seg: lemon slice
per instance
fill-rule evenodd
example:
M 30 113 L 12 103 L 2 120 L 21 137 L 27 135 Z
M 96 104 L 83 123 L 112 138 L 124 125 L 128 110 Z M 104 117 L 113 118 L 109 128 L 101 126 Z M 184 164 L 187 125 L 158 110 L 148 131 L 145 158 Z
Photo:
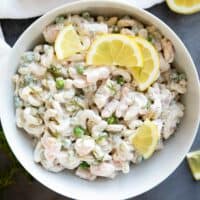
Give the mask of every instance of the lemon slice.
M 56 39 L 55 44 L 55 49 L 56 55 L 59 60 L 67 58 L 75 54 L 76 53 L 80 52 L 82 49 L 82 45 L 80 39 L 73 26 L 71 25 L 67 25 L 69 26 L 64 27 L 59 33 Z
M 135 134 L 131 137 L 131 141 L 133 145 L 137 152 L 141 154 L 144 158 L 144 159 L 148 159 L 153 153 L 155 150 L 158 143 L 160 137 L 157 126 L 152 122 L 148 120 L 146 120 L 142 126 L 141 126 L 137 129 Z
M 175 12 L 183 14 L 190 14 L 194 13 L 198 11 L 200 11 L 200 0 L 166 0 L 169 7 L 169 8 Z
M 119 34 L 106 34 L 98 37 L 97 38 L 92 44 L 88 52 L 86 59 L 87 64 L 92 65 L 116 65 L 130 67 L 137 66 L 141 66 L 143 65 L 143 61 L 142 56 L 140 49 L 135 41 L 131 38 L 125 35 Z
M 154 81 L 156 81 L 159 75 L 159 58 L 158 54 L 156 50 L 151 43 L 144 39 L 139 37 L 135 37 L 134 39 L 138 44 L 140 47 L 142 53 L 143 59 L 143 66 L 142 68 L 136 67 L 130 69 L 138 85 L 139 90 L 143 91 L 147 89 Z
M 200 150 L 198 151 L 191 152 L 187 154 L 187 160 L 192 173 L 195 180 L 200 180 Z

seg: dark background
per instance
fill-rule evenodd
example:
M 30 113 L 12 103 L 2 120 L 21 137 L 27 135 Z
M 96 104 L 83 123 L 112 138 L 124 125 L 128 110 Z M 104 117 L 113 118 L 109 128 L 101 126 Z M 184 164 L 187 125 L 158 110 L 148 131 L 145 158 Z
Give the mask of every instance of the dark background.
M 177 168 L 173 174 L 157 187 L 139 196 L 131 199 L 134 200 L 200 200 L 200 182 L 195 182 L 192 177 L 187 164 L 186 160 L 184 160 L 181 165 Z M 183 41 L 190 52 L 198 69 L 198 73 L 200 74 L 200 13 L 195 14 L 187 16 L 176 14 L 170 11 L 167 7 L 165 3 L 163 3 L 147 10 L 149 11 L 157 16 L 170 26 L 178 35 Z M 20 175 L 16 179 L 16 183 L 5 190 L 4 196 L 4 200 L 66 200 L 67 198 L 61 196 L 51 191 L 36 181 L 34 180 L 31 184 L 24 176 Z M 6 41 L 12 46 L 21 34 L 36 18 L 31 19 L 19 20 L 0 20 Z M 193 145 L 191 150 L 200 149 L 200 129 Z M 4 165 L 9 162 L 4 155 L 0 154 L 0 163 Z M 0 195 L 0 200 L 3 198 Z

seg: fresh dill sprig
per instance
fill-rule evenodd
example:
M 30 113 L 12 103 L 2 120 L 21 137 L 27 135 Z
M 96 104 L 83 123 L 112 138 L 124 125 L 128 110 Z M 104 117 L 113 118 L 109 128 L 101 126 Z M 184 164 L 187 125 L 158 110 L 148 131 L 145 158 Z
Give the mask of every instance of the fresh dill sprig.
M 114 84 L 112 83 L 108 84 L 107 83 L 107 87 L 111 90 L 111 93 L 112 91 L 114 96 L 117 92 L 117 90 Z
M 85 108 L 79 103 L 77 98 L 73 98 L 69 103 L 69 105 L 74 106 L 82 110 L 83 109 Z
M 17 169 L 15 166 L 12 166 L 10 167 L 5 170 L 1 170 L 0 173 L 0 191 L 15 183 L 14 177 L 16 176 L 18 170 Z
M 5 154 L 10 161 L 10 165 L 7 167 L 0 170 L 0 191 L 2 191 L 9 186 L 15 183 L 15 177 L 16 177 L 18 173 L 24 174 L 29 180 L 30 181 L 34 180 L 33 179 L 31 175 L 23 169 L 11 151 L 9 147 L 2 129 L 0 125 L 0 151 Z
M 149 110 L 151 106 L 152 102 L 149 98 L 145 107 L 148 111 Z

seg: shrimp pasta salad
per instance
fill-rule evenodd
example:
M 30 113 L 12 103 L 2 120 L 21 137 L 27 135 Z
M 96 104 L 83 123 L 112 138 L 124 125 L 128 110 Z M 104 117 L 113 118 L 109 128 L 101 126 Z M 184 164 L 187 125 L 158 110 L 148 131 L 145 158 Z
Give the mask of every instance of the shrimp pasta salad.
M 114 178 L 120 172 L 129 173 L 131 165 L 135 165 L 152 156 L 155 151 L 161 150 L 164 146 L 163 142 L 173 135 L 184 114 L 184 105 L 180 102 L 180 98 L 186 91 L 187 80 L 184 72 L 178 72 L 173 63 L 175 54 L 173 45 L 169 39 L 165 37 L 152 25 L 146 25 L 129 16 L 117 17 L 92 16 L 87 11 L 79 15 L 66 15 L 58 16 L 53 23 L 44 28 L 43 34 L 44 42 L 35 46 L 32 50 L 25 52 L 20 59 L 17 72 L 12 79 L 15 85 L 14 98 L 16 110 L 16 123 L 19 128 L 24 129 L 27 134 L 31 136 L 34 146 L 33 160 L 44 168 L 52 172 L 59 172 L 66 169 L 71 171 L 81 178 L 89 180 L 94 180 L 98 177 Z

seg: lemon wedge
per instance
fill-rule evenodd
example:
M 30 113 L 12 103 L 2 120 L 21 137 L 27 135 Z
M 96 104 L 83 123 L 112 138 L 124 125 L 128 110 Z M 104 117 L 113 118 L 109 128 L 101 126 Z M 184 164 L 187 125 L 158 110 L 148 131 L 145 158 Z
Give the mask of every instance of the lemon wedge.
M 133 146 L 136 150 L 139 153 L 145 158 L 143 159 L 148 159 L 152 155 L 155 150 L 158 143 L 160 137 L 157 126 L 152 122 L 148 120 L 146 120 L 143 125 L 138 128 L 133 136 L 131 136 L 131 141 Z
M 134 67 L 130 69 L 138 85 L 139 90 L 143 91 L 147 89 L 154 81 L 156 81 L 159 76 L 159 64 L 160 66 L 159 60 L 159 56 L 156 50 L 151 43 L 144 39 L 139 37 L 134 37 L 136 38 L 132 38 L 136 41 L 140 47 L 142 53 L 143 61 L 143 67 Z
M 195 180 L 200 180 L 200 150 L 198 151 L 191 152 L 187 154 L 187 160 L 192 173 Z
M 130 67 L 136 66 L 140 67 L 143 65 L 143 61 L 141 52 L 139 47 L 135 41 L 131 38 L 125 35 L 119 34 L 106 34 L 98 37 L 94 41 L 88 51 L 86 59 L 87 64 L 92 65 L 117 65 L 121 66 Z
M 77 33 L 72 25 L 67 25 L 69 26 L 64 27 L 59 33 L 56 39 L 55 44 L 55 50 L 57 58 L 60 60 L 67 58 L 75 54 L 76 53 L 80 52 L 82 49 L 82 45 L 79 37 Z
M 190 14 L 194 13 L 198 11 L 200 11 L 200 0 L 166 0 L 167 3 L 170 9 L 175 12 L 183 14 Z

